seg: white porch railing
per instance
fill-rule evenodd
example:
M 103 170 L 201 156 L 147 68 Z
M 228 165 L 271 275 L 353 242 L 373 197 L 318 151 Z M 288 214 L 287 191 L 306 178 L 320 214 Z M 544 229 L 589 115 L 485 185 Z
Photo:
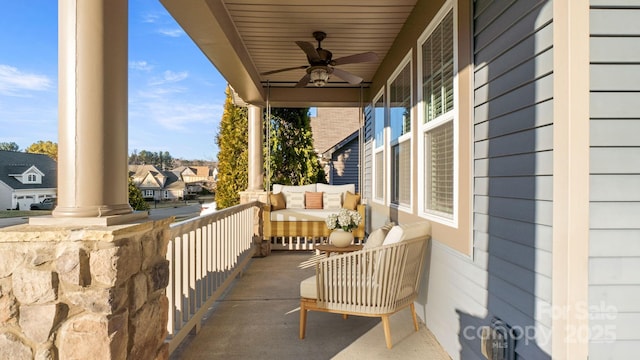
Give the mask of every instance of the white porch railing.
M 253 254 L 253 243 L 255 211 L 261 207 L 259 201 L 225 209 L 212 214 L 175 223 L 170 226 L 170 241 L 168 245 L 167 258 L 170 263 L 170 276 L 166 294 L 169 300 L 168 333 L 169 353 L 172 353 L 192 330 L 199 331 L 203 317 L 216 300 L 221 296 L 234 279 L 247 265 Z

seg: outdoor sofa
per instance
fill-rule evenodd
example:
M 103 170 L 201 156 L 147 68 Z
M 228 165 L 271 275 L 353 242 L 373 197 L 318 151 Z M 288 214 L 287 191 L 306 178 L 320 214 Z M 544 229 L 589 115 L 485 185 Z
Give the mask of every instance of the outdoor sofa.
M 263 239 L 268 240 L 272 237 L 290 237 L 294 236 L 307 237 L 328 237 L 331 231 L 326 225 L 325 220 L 330 214 L 336 213 L 343 207 L 358 211 L 363 219 L 353 233 L 354 237 L 361 239 L 365 236 L 365 206 L 360 203 L 360 195 L 355 193 L 355 184 L 337 185 L 318 183 L 307 185 L 295 186 L 274 184 L 272 191 L 268 197 L 270 202 L 263 208 Z

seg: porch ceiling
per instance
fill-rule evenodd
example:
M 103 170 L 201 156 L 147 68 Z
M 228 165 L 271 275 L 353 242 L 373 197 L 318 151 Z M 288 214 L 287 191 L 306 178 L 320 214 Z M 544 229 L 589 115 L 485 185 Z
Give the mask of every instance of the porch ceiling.
M 159 0 L 205 54 L 242 99 L 249 103 L 260 105 L 265 103 L 267 81 L 270 85 L 270 100 L 273 106 L 358 106 L 360 101 L 360 85 L 352 85 L 333 75 L 325 87 L 319 88 L 309 85 L 304 88 L 294 88 L 295 84 L 306 74 L 304 68 L 265 76 L 260 74 L 268 71 L 308 64 L 305 53 L 296 45 L 295 41 L 305 41 L 318 45 L 312 35 L 313 31 L 324 31 L 328 36 L 322 43 L 323 48 L 332 51 L 334 59 L 371 50 L 379 56 L 377 61 L 365 63 L 341 65 L 336 67 L 364 78 L 362 86 L 367 88 L 395 39 L 416 4 L 416 0 L 326 0 L 320 1 L 298 0 L 272 0 L 266 1 L 244 0 Z

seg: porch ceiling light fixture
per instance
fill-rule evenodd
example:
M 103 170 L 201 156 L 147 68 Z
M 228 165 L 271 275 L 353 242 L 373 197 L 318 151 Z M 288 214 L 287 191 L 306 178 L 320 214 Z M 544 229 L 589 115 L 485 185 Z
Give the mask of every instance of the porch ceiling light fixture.
M 314 84 L 317 87 L 321 87 L 325 86 L 330 76 L 327 66 L 312 66 L 307 69 L 307 73 L 309 74 L 309 78 L 310 82 Z

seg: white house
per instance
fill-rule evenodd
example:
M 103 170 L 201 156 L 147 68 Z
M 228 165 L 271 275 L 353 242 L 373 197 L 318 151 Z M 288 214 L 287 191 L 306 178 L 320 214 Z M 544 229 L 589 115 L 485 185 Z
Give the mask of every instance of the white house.
M 0 151 L 0 209 L 13 209 L 28 210 L 31 204 L 39 202 L 46 198 L 56 197 L 57 189 L 57 167 L 56 162 L 47 155 L 27 153 L 11 151 Z

